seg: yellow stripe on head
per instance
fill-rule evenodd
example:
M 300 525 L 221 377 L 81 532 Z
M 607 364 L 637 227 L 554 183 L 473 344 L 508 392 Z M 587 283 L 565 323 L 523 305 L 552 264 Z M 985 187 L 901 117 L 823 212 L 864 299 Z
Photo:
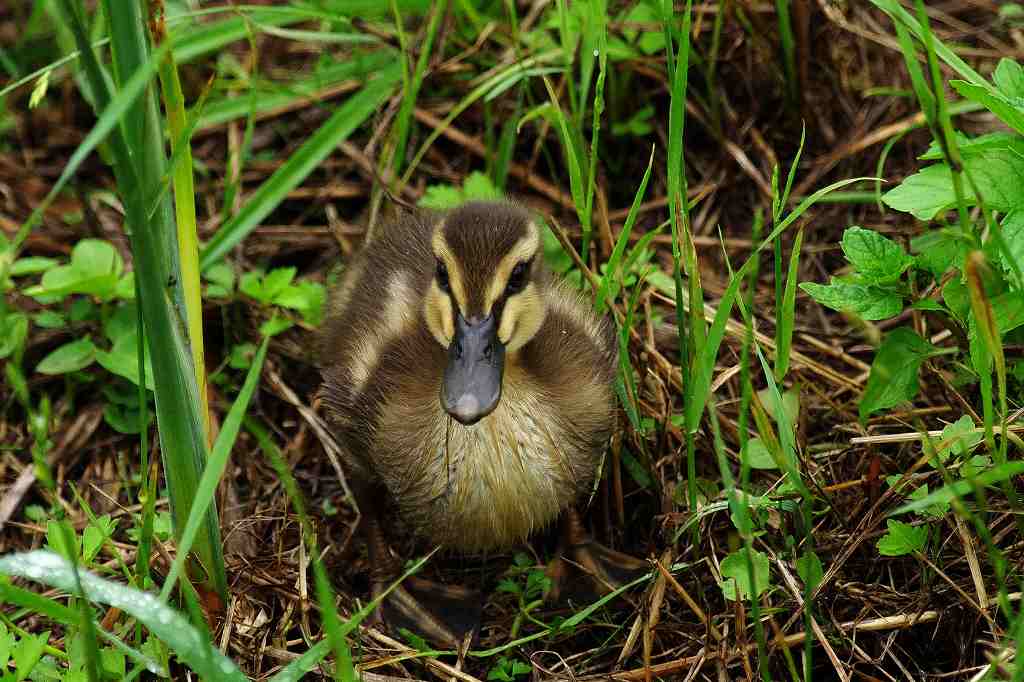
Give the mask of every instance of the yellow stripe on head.
M 526 234 L 503 256 L 496 269 L 489 285 L 484 304 L 484 314 L 489 314 L 494 304 L 501 296 L 504 291 L 511 273 L 517 264 L 529 261 L 534 258 L 539 248 L 540 242 L 539 230 L 533 222 L 529 222 L 526 227 Z
M 436 227 L 432 239 L 432 247 L 435 255 L 442 264 L 447 268 L 451 292 L 460 311 L 465 315 L 468 303 L 468 298 L 466 293 L 461 265 L 455 257 L 448 245 L 444 236 L 444 223 L 442 219 Z M 438 290 L 439 295 L 445 293 Z

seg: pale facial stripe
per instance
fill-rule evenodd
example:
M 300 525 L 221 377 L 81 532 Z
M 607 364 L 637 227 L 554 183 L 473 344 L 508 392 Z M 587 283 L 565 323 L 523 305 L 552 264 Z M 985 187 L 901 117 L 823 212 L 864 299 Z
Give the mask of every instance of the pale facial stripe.
M 435 254 L 447 268 L 451 292 L 459 309 L 465 316 L 466 312 L 468 299 L 465 288 L 463 272 L 460 264 L 450 249 L 443 235 L 444 224 L 442 220 L 436 228 L 432 240 L 432 246 Z
M 501 296 L 507 284 L 510 274 L 517 264 L 528 261 L 535 257 L 540 243 L 539 232 L 535 224 L 531 221 L 527 226 L 527 234 L 518 241 L 500 261 L 488 288 L 484 304 L 485 313 L 489 314 L 494 304 Z
M 379 360 L 380 353 L 392 341 L 401 335 L 406 327 L 413 322 L 413 315 L 415 296 L 408 273 L 400 271 L 394 273 L 386 290 L 386 298 L 382 303 L 382 313 L 376 325 L 356 347 L 352 355 L 351 376 L 353 392 L 357 394 L 363 390 Z

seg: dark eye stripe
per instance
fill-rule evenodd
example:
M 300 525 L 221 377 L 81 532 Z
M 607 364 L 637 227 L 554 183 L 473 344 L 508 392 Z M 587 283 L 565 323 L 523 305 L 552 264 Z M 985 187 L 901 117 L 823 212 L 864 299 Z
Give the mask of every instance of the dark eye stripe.
M 442 291 L 447 293 L 450 292 L 450 283 L 449 274 L 447 268 L 443 262 L 438 261 L 437 264 L 435 276 L 439 287 Z
M 513 269 L 508 280 L 505 291 L 506 296 L 515 294 L 522 290 L 525 286 L 529 268 L 530 268 L 532 261 L 525 261 L 517 264 Z

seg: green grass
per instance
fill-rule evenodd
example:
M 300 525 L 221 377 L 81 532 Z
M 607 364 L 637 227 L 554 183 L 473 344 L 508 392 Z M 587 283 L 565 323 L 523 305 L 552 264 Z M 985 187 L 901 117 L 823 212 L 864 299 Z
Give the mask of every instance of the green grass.
M 879 651 L 896 641 L 910 675 L 948 673 L 953 659 L 912 655 L 934 645 L 913 626 L 887 637 L 845 627 L 856 618 L 938 610 L 964 632 L 960 659 L 994 679 L 1024 680 L 1020 556 L 1020 440 L 1010 427 L 1024 387 L 1022 277 L 1024 70 L 1010 59 L 995 67 L 963 50 L 922 2 L 872 1 L 891 42 L 889 80 L 862 91 L 893 102 L 892 120 L 906 119 L 910 92 L 924 124 L 908 124 L 874 156 L 865 150 L 820 173 L 828 132 L 809 118 L 797 132 L 792 111 L 813 101 L 844 123 L 844 108 L 828 109 L 819 80 L 798 81 L 792 3 L 777 0 L 771 14 L 740 4 L 553 2 L 535 12 L 517 3 L 434 2 L 342 3 L 237 8 L 168 6 L 167 30 L 151 35 L 141 4 L 104 2 L 90 15 L 78 0 L 40 1 L 18 11 L 30 34 L 0 56 L 11 82 L 0 85 L 6 108 L 20 115 L 30 87 L 43 111 L 90 107 L 96 117 L 0 248 L 0 353 L 4 366 L 3 455 L 33 472 L 36 487 L 16 513 L 18 538 L 42 538 L 1 560 L 0 619 L 0 672 L 68 680 L 177 676 L 185 666 L 204 679 L 300 679 L 318 668 L 336 679 L 357 679 L 362 666 L 462 664 L 476 679 L 523 679 L 548 650 L 580 675 L 655 665 L 666 680 L 695 666 L 707 622 L 723 633 L 721 675 L 750 679 L 824 680 L 853 670 L 885 678 L 895 670 Z M 323 254 L 349 249 L 363 210 L 375 221 L 390 193 L 436 209 L 503 194 L 532 202 L 527 174 L 557 188 L 569 201 L 537 204 L 552 230 L 544 249 L 551 264 L 616 322 L 620 356 L 616 391 L 624 414 L 589 515 L 597 528 L 611 518 L 611 540 L 635 553 L 673 551 L 672 578 L 699 600 L 700 618 L 657 570 L 596 602 L 555 610 L 540 600 L 546 547 L 488 559 L 478 578 L 500 586 L 487 596 L 490 630 L 462 659 L 413 640 L 382 663 L 361 626 L 380 599 L 362 599 L 356 520 L 343 482 L 324 481 L 311 396 L 318 378 L 307 351 L 333 277 Z M 92 406 L 103 413 L 88 438 L 116 446 L 114 507 L 100 511 L 90 462 L 56 466 L 68 425 Z M 260 556 L 227 563 L 218 490 L 237 473 L 246 492 L 267 497 L 252 525 L 266 533 Z M 257 602 L 287 621 L 254 628 L 285 657 L 250 673 L 245 621 L 233 622 L 223 654 L 216 619 Z M 90 212 L 122 208 L 124 225 L 48 253 L 42 238 L 57 227 L 86 235 L 65 206 L 82 194 Z M 288 225 L 297 241 L 326 223 L 334 235 L 314 249 L 269 244 L 260 227 Z M 808 45 L 830 97 L 848 96 L 849 74 Z M 984 109 L 1006 125 L 995 138 L 965 134 L 962 115 Z M 451 559 L 429 553 L 406 570 L 466 577 Z M 296 201 L 295 190 L 359 184 L 363 195 Z M 610 607 L 657 598 L 663 609 L 626 615 Z M 738 169 L 723 141 L 739 143 L 757 168 Z M 277 579 L 277 592 L 259 590 L 245 564 Z M 40 36 L 40 16 L 60 18 L 60 34 Z M 957 618 L 982 609 L 984 636 Z M 771 196 L 759 195 L 750 173 L 770 175 Z M 846 380 L 843 388 L 821 385 L 824 365 Z M 920 438 L 892 446 L 879 437 L 901 431 Z M 779 642 L 803 629 L 799 655 Z M 808 171 L 821 182 L 792 194 Z M 442 123 L 421 126 L 417 107 Z M 50 46 L 39 58 L 29 37 Z

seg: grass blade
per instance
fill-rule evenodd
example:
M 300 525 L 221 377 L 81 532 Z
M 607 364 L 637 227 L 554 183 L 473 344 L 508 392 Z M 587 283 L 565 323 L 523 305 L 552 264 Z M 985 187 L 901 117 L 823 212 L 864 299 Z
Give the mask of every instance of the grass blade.
M 84 592 L 90 600 L 118 608 L 136 618 L 174 651 L 177 657 L 204 679 L 243 682 L 247 679 L 229 659 L 225 657 L 211 644 L 204 644 L 202 636 L 181 614 L 160 602 L 154 595 L 96 576 L 86 571 L 78 571 Z M 61 590 L 74 591 L 76 578 L 74 568 L 67 560 L 52 552 L 37 550 L 29 552 L 10 555 L 0 558 L 0 574 L 30 579 Z
M 654 158 L 654 149 L 653 146 L 646 169 L 627 216 L 608 262 L 601 280 L 595 300 L 595 305 L 598 312 L 603 314 L 607 307 L 607 300 L 612 281 L 620 281 L 625 273 L 620 273 L 619 265 L 629 241 L 635 221 L 649 182 Z
M 782 305 L 778 315 L 778 329 L 776 337 L 776 358 L 774 376 L 776 382 L 781 382 L 788 371 L 790 360 L 790 352 L 795 324 L 795 303 L 797 284 L 797 275 L 803 236 L 802 228 L 797 234 L 792 247 L 782 300 Z
M 401 77 L 400 63 L 384 69 L 358 93 L 345 102 L 249 199 L 243 208 L 227 223 L 223 225 L 202 251 L 200 259 L 200 269 L 204 271 L 219 260 L 275 209 L 289 192 L 300 184 L 328 155 L 365 121 L 390 94 Z
M 190 513 L 179 542 L 178 553 L 162 588 L 160 597 L 162 601 L 166 601 L 181 572 L 188 552 L 199 531 L 206 509 L 212 505 L 218 484 L 228 463 L 229 457 L 246 411 L 258 385 L 270 338 L 265 336 L 253 360 L 241 389 L 227 416 L 214 444 L 210 458 L 198 483 Z

